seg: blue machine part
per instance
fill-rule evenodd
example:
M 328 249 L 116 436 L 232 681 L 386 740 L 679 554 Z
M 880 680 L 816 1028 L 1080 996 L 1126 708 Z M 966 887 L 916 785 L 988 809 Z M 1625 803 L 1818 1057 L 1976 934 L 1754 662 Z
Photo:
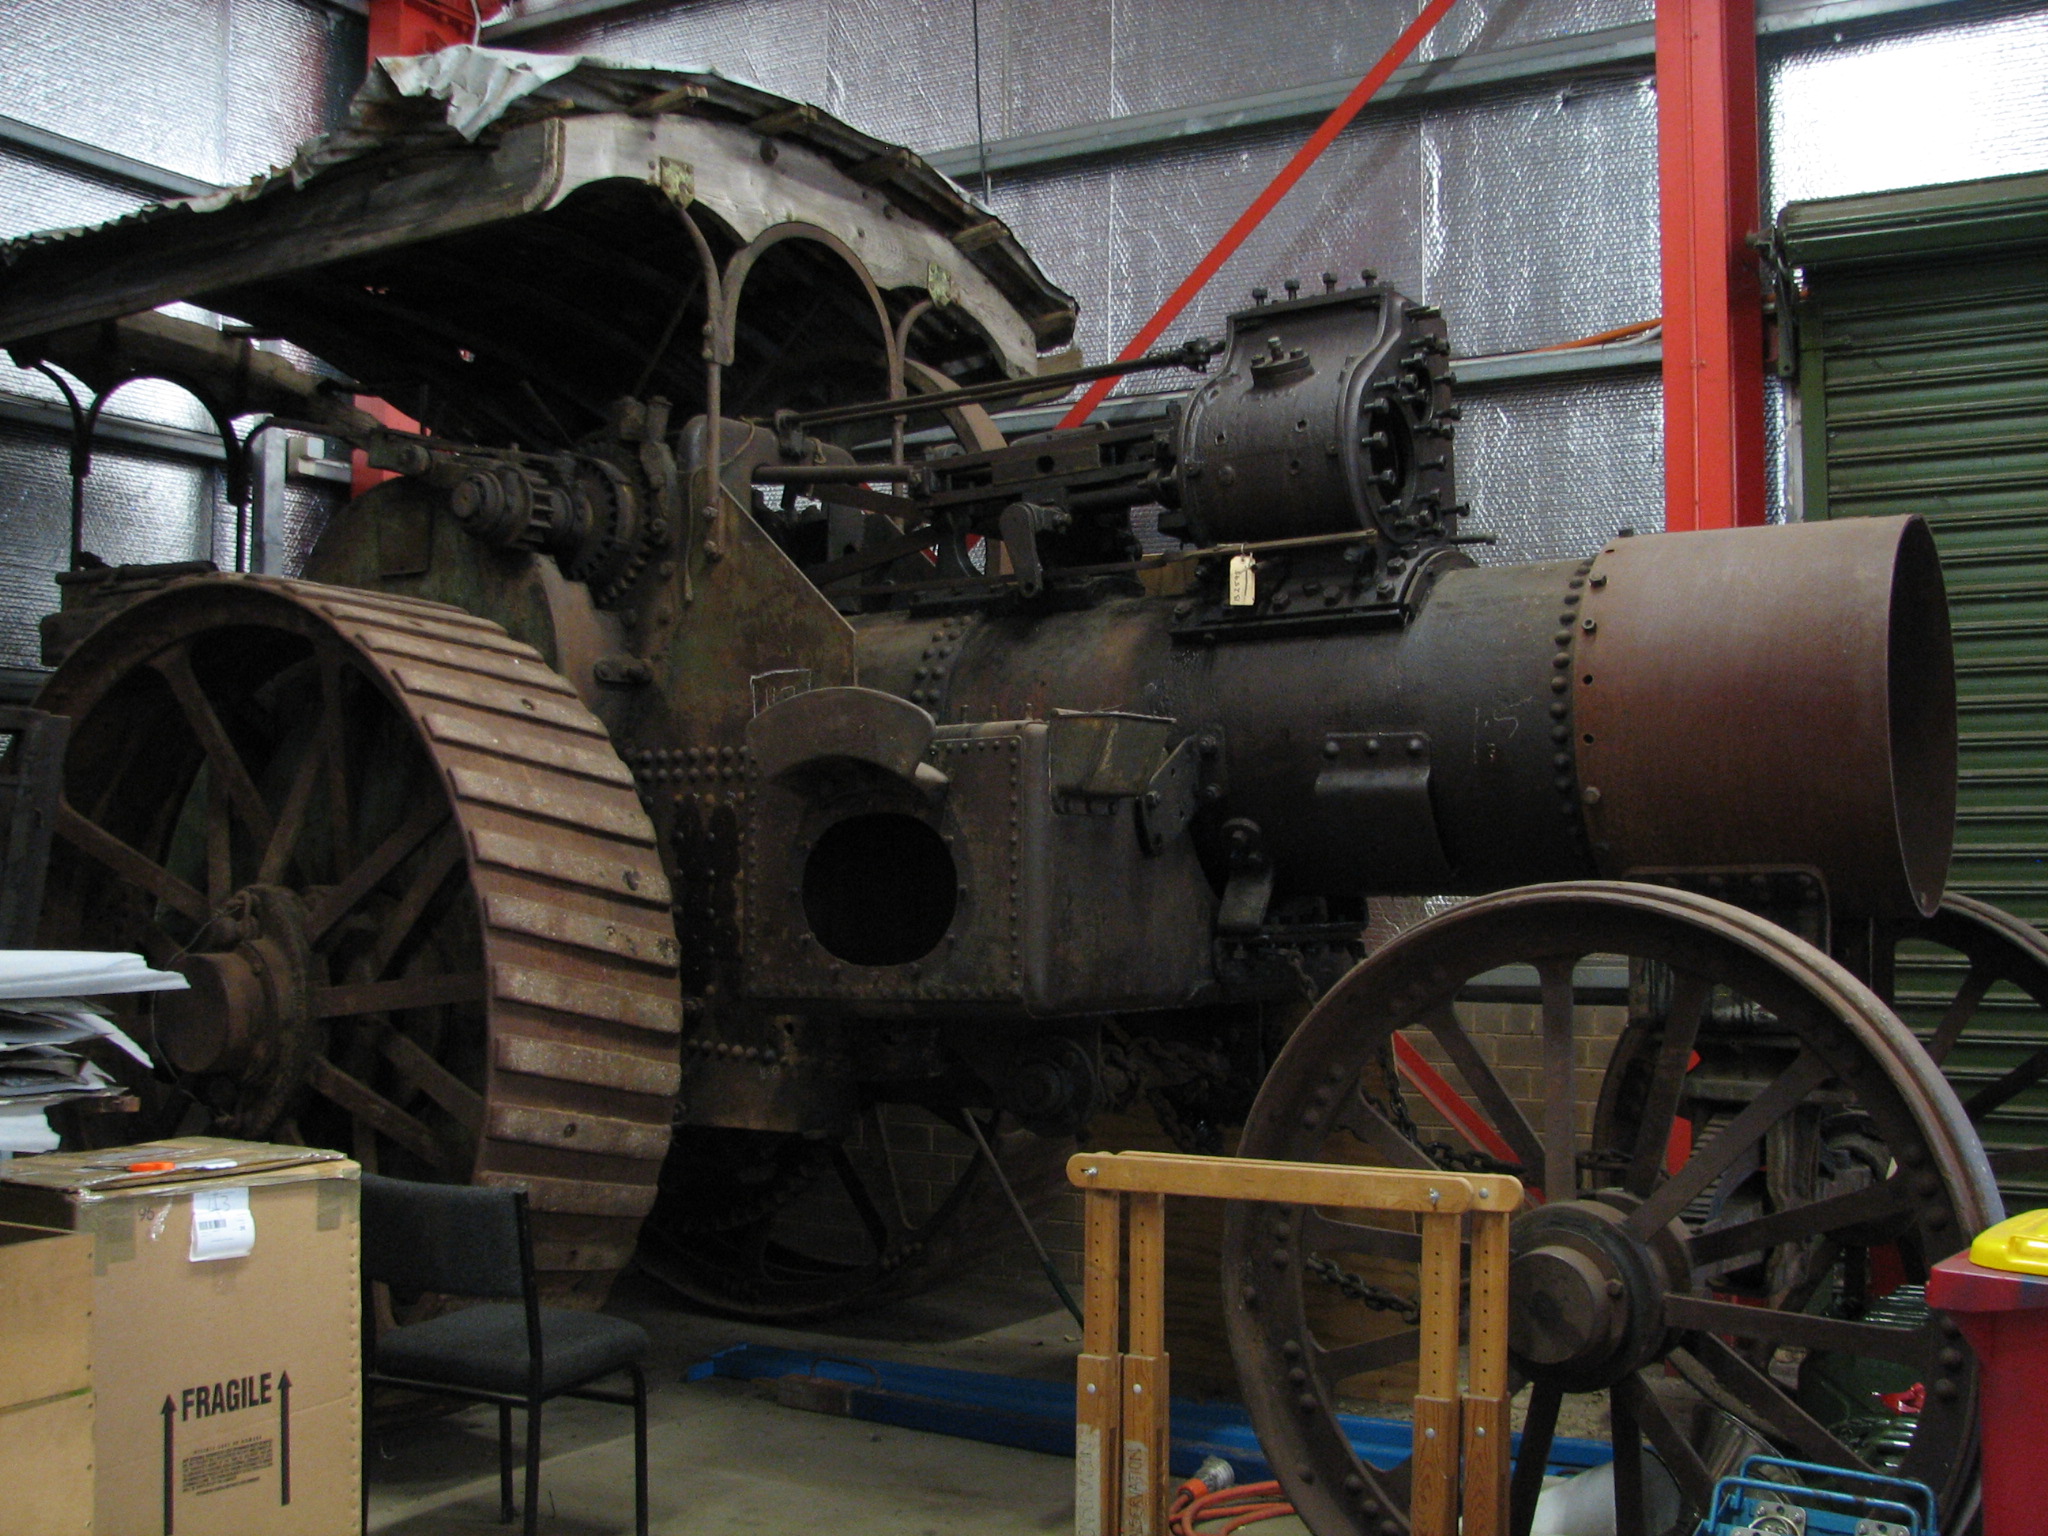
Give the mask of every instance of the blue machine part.
M 1697 1536 L 1937 1536 L 1934 1494 L 1918 1481 L 1762 1456 L 1751 1456 L 1737 1474 L 1717 1482 L 1708 1518 L 1700 1525 Z M 1838 1486 L 1820 1487 L 1792 1479 L 1823 1480 Z
M 686 1380 L 723 1379 L 774 1381 L 783 1400 L 794 1405 L 872 1422 L 1065 1456 L 1073 1455 L 1075 1415 L 1072 1384 L 951 1369 L 897 1364 L 743 1344 L 729 1347 L 688 1368 Z M 1230 1461 L 1241 1483 L 1273 1477 L 1247 1417 L 1238 1406 L 1175 1399 L 1171 1406 L 1171 1471 L 1190 1477 L 1207 1455 Z M 1407 1422 L 1340 1414 L 1339 1421 L 1359 1457 L 1383 1471 L 1401 1463 L 1411 1452 L 1412 1428 Z M 1566 1476 L 1612 1460 L 1611 1447 L 1605 1442 L 1560 1437 L 1552 1442 L 1549 1471 Z

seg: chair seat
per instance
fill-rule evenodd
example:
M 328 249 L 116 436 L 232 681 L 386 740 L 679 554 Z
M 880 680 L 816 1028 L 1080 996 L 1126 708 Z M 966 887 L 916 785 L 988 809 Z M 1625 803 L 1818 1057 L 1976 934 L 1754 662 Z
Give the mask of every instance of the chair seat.
M 515 1304 L 483 1304 L 391 1330 L 376 1342 L 374 1370 L 379 1374 L 493 1392 L 523 1394 L 530 1384 L 525 1309 Z M 540 1313 L 543 1359 L 542 1396 L 551 1395 L 629 1366 L 647 1351 L 651 1343 L 643 1328 L 630 1321 L 598 1313 L 544 1308 Z

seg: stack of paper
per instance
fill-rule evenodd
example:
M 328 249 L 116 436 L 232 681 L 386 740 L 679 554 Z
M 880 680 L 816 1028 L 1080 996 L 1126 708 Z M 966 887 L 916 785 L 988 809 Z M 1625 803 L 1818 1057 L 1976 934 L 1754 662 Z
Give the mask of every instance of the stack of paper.
M 103 1039 L 147 1067 L 150 1059 L 90 997 L 151 990 L 175 990 L 189 986 L 183 975 L 150 969 L 138 954 L 77 951 L 0 950 L 0 1155 L 54 1150 L 59 1138 L 47 1121 L 47 1109 L 72 1098 L 117 1095 L 121 1087 L 101 1069 L 72 1048 Z

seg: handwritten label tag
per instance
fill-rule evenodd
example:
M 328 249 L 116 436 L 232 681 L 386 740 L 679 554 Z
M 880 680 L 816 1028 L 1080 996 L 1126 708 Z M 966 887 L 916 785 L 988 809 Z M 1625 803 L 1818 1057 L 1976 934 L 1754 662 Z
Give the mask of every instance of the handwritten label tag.
M 1256 602 L 1255 558 L 1249 553 L 1238 553 L 1230 558 L 1227 576 L 1227 604 L 1232 607 L 1254 606 Z
M 199 1262 L 245 1257 L 254 1251 L 255 1231 L 247 1187 L 222 1187 L 195 1190 L 192 1197 L 192 1214 L 190 1262 Z

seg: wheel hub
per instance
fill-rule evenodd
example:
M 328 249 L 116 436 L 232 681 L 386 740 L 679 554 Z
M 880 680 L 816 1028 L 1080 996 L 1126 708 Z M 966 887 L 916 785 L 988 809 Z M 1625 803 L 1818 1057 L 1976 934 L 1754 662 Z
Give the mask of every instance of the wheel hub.
M 191 983 L 189 990 L 164 994 L 155 1005 L 155 1038 L 159 1051 L 174 1068 L 191 1076 L 229 1078 L 237 1085 L 236 1105 L 221 1121 L 243 1135 L 268 1131 L 305 1075 L 316 1050 L 312 946 L 307 938 L 304 905 L 293 891 L 279 886 L 251 885 L 233 895 L 207 924 L 207 935 L 225 948 L 184 954 L 171 965 Z
M 1685 1277 L 1682 1248 L 1661 1234 L 1645 1242 L 1623 1230 L 1630 1199 L 1616 1191 L 1596 1197 L 1536 1207 L 1515 1221 L 1511 1248 L 1509 1346 L 1512 1362 L 1523 1375 L 1577 1392 L 1603 1389 L 1656 1357 L 1665 1331 L 1662 1298 Z

